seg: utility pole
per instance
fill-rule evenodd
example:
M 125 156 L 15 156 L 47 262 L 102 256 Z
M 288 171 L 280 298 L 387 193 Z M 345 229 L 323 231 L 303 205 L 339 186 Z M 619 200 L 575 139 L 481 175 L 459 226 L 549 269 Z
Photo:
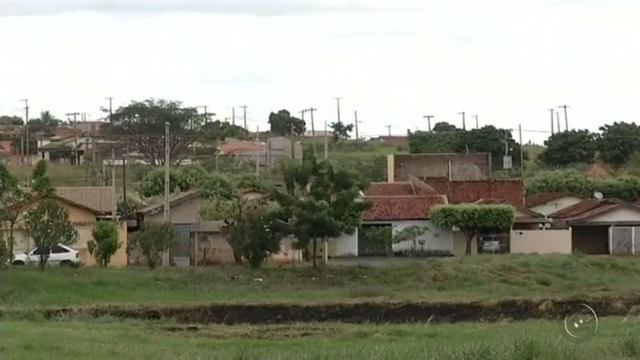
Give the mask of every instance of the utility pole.
M 427 119 L 428 127 L 428 131 L 430 132 L 432 131 L 431 124 L 431 119 L 435 117 L 436 116 L 430 115 L 424 115 L 423 118 Z
M 562 132 L 560 130 L 560 123 L 559 112 L 557 111 L 555 111 L 557 126 L 558 132 Z
M 30 153 L 30 142 L 28 120 L 29 122 L 29 110 L 28 99 L 24 99 L 20 101 L 23 101 L 25 104 L 25 122 L 26 144 L 26 149 L 27 167 L 29 167 L 31 162 Z M 29 179 L 27 177 L 27 183 L 29 183 Z M 27 171 L 28 175 L 29 171 Z
M 324 159 L 327 160 L 328 160 L 328 145 L 327 126 L 327 122 L 325 119 L 324 124 Z
M 385 126 L 388 130 L 388 136 L 391 137 L 391 125 L 387 125 Z
M 522 138 L 522 128 L 521 124 L 519 124 L 518 129 L 519 133 L 520 153 L 521 176 L 521 178 L 524 178 L 524 154 Z
M 163 219 L 165 223 L 170 221 L 170 137 L 170 123 L 166 121 L 165 126 L 165 156 L 164 163 L 165 167 L 164 190 L 164 208 Z M 165 251 L 163 254 L 162 263 L 163 266 L 169 266 L 170 261 L 169 256 L 169 252 Z
M 236 106 L 232 107 L 232 125 L 235 125 L 235 107 Z
M 260 140 L 259 136 L 260 136 L 259 126 L 257 126 L 256 136 L 257 148 L 258 149 L 256 152 L 256 174 L 259 175 L 260 153 L 261 153 L 260 148 Z
M 115 223 L 117 220 L 117 206 L 116 183 L 116 173 L 115 154 L 115 150 L 113 146 L 112 148 L 111 165 L 111 174 L 112 180 L 111 178 L 112 195 L 113 201 L 112 206 L 112 218 Z
M 243 109 L 243 117 L 244 127 L 247 131 L 248 130 L 247 123 L 247 110 L 246 112 L 247 107 L 248 106 L 244 105 L 239 107 Z
M 74 149 L 74 156 L 75 166 L 79 166 L 78 149 L 77 151 L 78 146 L 77 127 L 76 128 L 77 120 L 77 115 L 81 114 L 77 112 L 72 112 L 74 113 L 67 113 L 66 116 L 73 116 L 73 123 L 74 135 L 75 141 L 74 139 L 75 144 Z
M 342 98 L 341 97 L 337 97 L 335 98 L 337 105 L 337 120 L 339 124 L 341 121 L 340 100 L 341 102 Z
M 127 176 L 128 158 L 130 151 L 130 143 L 129 138 L 127 138 L 126 145 L 126 151 L 122 158 L 123 164 L 123 168 L 122 172 L 123 176 L 123 201 L 125 209 L 129 208 L 128 207 L 127 188 Z
M 308 109 L 308 110 L 310 114 L 311 124 L 312 133 L 313 143 L 314 156 L 317 158 L 317 147 L 315 133 L 314 116 L 314 112 L 318 110 L 312 107 Z
M 356 140 L 359 140 L 359 136 L 358 119 L 357 111 L 355 109 L 354 112 L 354 116 L 355 130 Z
M 568 124 L 568 118 L 567 111 L 568 105 L 561 105 L 557 107 L 560 108 L 562 108 L 564 110 L 565 126 L 566 131 L 570 130 L 569 129 Z
M 458 114 L 461 115 L 462 115 L 462 122 L 463 130 L 467 130 L 466 129 L 465 112 L 463 111 Z
M 474 119 L 475 119 L 475 123 L 476 129 L 479 129 L 478 115 L 473 115 Z
M 553 109 L 549 109 L 550 114 L 551 118 L 551 133 L 553 136 L 554 132 L 554 109 L 552 108 Z M 559 133 L 559 128 L 558 131 Z
M 109 121 L 111 124 L 112 120 L 112 103 L 113 97 L 107 97 L 106 100 L 108 100 L 109 104 Z

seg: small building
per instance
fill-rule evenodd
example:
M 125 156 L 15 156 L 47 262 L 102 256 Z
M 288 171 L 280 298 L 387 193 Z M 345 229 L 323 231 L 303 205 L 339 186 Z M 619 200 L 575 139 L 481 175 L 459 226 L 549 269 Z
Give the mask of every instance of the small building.
M 446 178 L 452 181 L 487 180 L 491 178 L 492 162 L 490 153 L 444 153 L 438 154 L 429 153 L 425 154 L 389 154 L 387 160 L 387 178 L 388 182 L 407 181 L 411 175 L 420 178 Z
M 40 202 L 46 199 L 52 199 L 61 203 L 69 213 L 69 219 L 78 232 L 79 237 L 77 241 L 69 246 L 79 251 L 80 260 L 87 265 L 96 265 L 95 259 L 89 254 L 87 244 L 92 238 L 92 232 L 95 225 L 102 216 L 101 212 L 95 209 L 73 201 L 58 195 L 48 196 L 36 195 L 27 200 L 12 206 L 13 209 L 20 212 L 14 231 L 14 252 L 27 252 L 34 248 L 33 242 L 26 229 L 22 218 L 26 212 L 38 206 Z M 125 222 L 119 222 L 119 240 L 122 245 L 116 253 L 111 259 L 110 266 L 127 266 L 127 256 L 126 252 L 127 244 L 127 230 Z M 2 230 L 5 232 L 9 225 L 5 223 Z
M 640 206 L 614 199 L 585 199 L 578 203 L 548 215 L 553 221 L 553 228 L 572 229 L 572 249 L 586 254 L 640 254 Z

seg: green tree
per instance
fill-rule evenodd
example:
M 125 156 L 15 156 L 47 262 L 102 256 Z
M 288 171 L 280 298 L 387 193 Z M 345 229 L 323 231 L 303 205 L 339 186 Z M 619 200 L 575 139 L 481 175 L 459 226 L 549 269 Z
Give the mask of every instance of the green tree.
M 7 249 L 9 260 L 13 260 L 13 251 L 15 243 L 14 231 L 23 208 L 24 207 L 18 205 L 23 201 L 27 199 L 27 194 L 19 187 L 17 179 L 11 175 L 6 165 L 0 163 L 0 222 L 6 223 L 6 235 Z
M 353 130 L 354 126 L 353 124 L 346 124 L 340 121 L 341 122 L 332 122 L 329 126 L 333 135 L 333 142 L 337 142 L 341 140 L 349 139 L 350 135 Z
M 215 144 L 228 138 L 234 138 L 244 140 L 249 138 L 249 131 L 239 126 L 226 122 L 222 122 L 218 120 L 212 122 L 208 122 L 203 125 L 200 133 L 202 138 L 201 142 L 205 144 Z
M 240 222 L 234 227 L 232 236 L 241 244 L 242 253 L 243 257 L 247 259 L 251 267 L 255 269 L 260 267 L 265 260 L 270 254 L 279 252 L 281 240 L 286 234 L 286 227 L 284 223 L 280 218 L 280 212 L 275 209 L 271 210 L 262 210 L 250 213 Z
M 411 252 L 414 257 L 417 250 L 417 245 L 418 238 L 424 235 L 430 229 L 425 226 L 414 225 L 405 228 L 393 234 L 393 241 L 395 244 L 407 241 L 412 241 L 412 247 Z
M 177 191 L 188 191 L 192 189 L 198 189 L 202 191 L 206 194 L 218 194 L 225 191 L 228 197 L 232 196 L 234 190 L 233 183 L 237 181 L 249 181 L 246 179 L 253 179 L 257 189 L 264 187 L 264 179 L 256 175 L 247 175 L 241 174 L 229 176 L 216 172 L 212 172 L 199 165 L 192 165 L 190 166 L 184 166 L 177 169 L 171 169 L 170 174 L 170 192 L 173 193 Z M 156 169 L 146 173 L 139 185 L 138 189 L 144 197 L 151 197 L 158 196 L 164 193 L 164 169 Z M 263 187 L 257 187 L 261 181 Z
M 69 213 L 65 207 L 61 205 L 59 201 L 47 198 L 41 201 L 38 206 L 27 211 L 24 217 L 25 226 L 29 235 L 34 241 L 35 246 L 40 250 L 39 268 L 44 270 L 50 254 L 53 247 L 60 243 L 66 245 L 70 245 L 77 241 L 78 236 L 78 232 L 69 220 Z
M 149 99 L 144 101 L 135 101 L 128 105 L 117 109 L 111 117 L 111 122 L 105 126 L 104 131 L 107 135 L 116 136 L 127 136 L 131 141 L 132 150 L 140 152 L 145 160 L 152 165 L 164 165 L 165 157 L 165 123 L 169 122 L 170 132 L 170 139 L 169 144 L 171 162 L 177 163 L 196 139 L 199 131 L 205 119 L 204 115 L 198 114 L 197 108 L 191 107 L 184 107 L 181 102 L 164 100 Z
M 118 241 L 118 228 L 114 222 L 106 221 L 97 222 L 92 231 L 92 237 L 94 238 L 87 243 L 89 253 L 94 256 L 97 263 L 102 267 L 108 266 L 112 256 L 116 253 L 123 243 Z
M 548 166 L 561 167 L 577 164 L 589 164 L 593 162 L 596 154 L 596 148 L 595 135 L 587 130 L 572 130 L 553 134 L 545 142 L 546 149 L 539 155 L 538 160 L 541 164 Z
M 284 109 L 277 112 L 278 113 L 271 112 L 269 116 L 270 132 L 275 135 L 283 136 L 287 136 L 292 135 L 300 136 L 304 135 L 306 129 L 306 125 L 305 121 L 298 118 L 292 116 L 288 110 Z
M 595 191 L 601 192 L 607 198 L 614 198 L 630 202 L 634 202 L 640 200 L 640 177 L 635 177 L 631 176 L 603 179 L 590 177 L 577 170 L 565 170 L 549 172 L 526 180 L 526 192 L 527 196 L 539 193 L 557 192 L 571 194 L 575 196 L 592 197 Z
M 314 268 L 316 264 L 316 256 L 317 240 L 327 241 L 344 233 L 352 234 L 360 223 L 362 214 L 367 208 L 369 204 L 361 200 L 360 194 L 367 186 L 366 182 L 362 181 L 358 175 L 343 169 L 336 168 L 328 161 L 317 162 L 315 158 L 301 163 L 289 162 L 282 166 L 288 195 L 274 191 L 273 196 L 283 210 L 283 216 L 287 217 L 291 233 L 296 237 L 297 245 L 301 248 L 306 248 L 312 243 L 313 261 Z
M 32 190 L 37 193 L 44 195 L 51 195 L 55 193 L 55 189 L 52 185 L 50 177 L 47 174 L 47 162 L 44 160 L 40 160 L 36 165 L 32 173 Z
M 392 227 L 388 225 L 369 225 L 360 228 L 358 232 L 360 238 L 368 245 L 370 254 L 373 255 L 393 255 L 392 244 L 393 242 Z
M 18 116 L 17 116 L 4 115 L 0 116 L 0 125 L 22 125 L 25 123 L 24 122 L 22 118 Z
M 161 260 L 163 253 L 169 251 L 173 245 L 177 234 L 175 229 L 170 222 L 160 224 L 150 223 L 145 223 L 140 231 L 133 234 L 129 243 L 130 249 L 127 251 L 136 250 L 140 252 L 144 258 L 149 268 L 153 270 Z
M 55 117 L 51 112 L 47 111 L 40 112 L 40 117 L 35 119 L 30 119 L 27 125 L 31 134 L 35 134 L 40 133 L 46 136 L 50 136 L 54 135 L 56 128 L 60 126 L 63 122 L 63 121 Z
M 596 141 L 596 148 L 600 159 L 606 163 L 617 166 L 620 166 L 628 163 L 635 152 L 640 152 L 640 127 L 634 123 L 615 122 L 612 124 L 607 124 L 599 128 L 601 132 Z
M 464 204 L 458 204 L 454 205 L 439 205 L 434 207 L 430 210 L 431 216 L 431 220 L 435 226 L 452 229 L 457 227 L 465 235 L 466 241 L 466 254 L 471 255 L 471 245 L 473 238 L 485 231 L 503 231 L 511 228 L 514 220 L 514 211 L 512 206 L 508 205 L 486 205 Z

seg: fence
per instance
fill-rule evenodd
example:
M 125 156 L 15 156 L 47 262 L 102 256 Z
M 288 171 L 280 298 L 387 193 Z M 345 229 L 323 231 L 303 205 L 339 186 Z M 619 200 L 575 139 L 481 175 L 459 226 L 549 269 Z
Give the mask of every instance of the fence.
M 622 226 L 618 227 L 610 227 L 609 234 L 609 246 L 611 254 L 624 255 L 640 255 L 640 226 L 633 227 L 629 226 Z

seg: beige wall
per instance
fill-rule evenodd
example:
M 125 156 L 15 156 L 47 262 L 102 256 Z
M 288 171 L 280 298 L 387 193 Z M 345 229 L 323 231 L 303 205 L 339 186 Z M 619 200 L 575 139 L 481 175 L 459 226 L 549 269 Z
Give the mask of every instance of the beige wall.
M 554 253 L 571 254 L 572 250 L 572 229 L 564 230 L 512 230 L 510 233 L 510 252 L 513 254 L 529 254 L 533 253 L 544 254 Z
M 126 222 L 122 221 L 118 223 L 118 241 L 121 245 L 117 251 L 111 258 L 109 265 L 111 267 L 120 267 L 127 266 L 127 255 L 126 251 L 127 247 L 127 229 Z M 94 257 L 89 253 L 85 241 L 85 246 L 78 245 L 74 246 L 79 252 L 80 261 L 86 265 L 84 266 L 94 266 L 97 264 Z M 88 239 L 85 235 L 83 239 L 87 241 L 92 239 L 91 233 L 93 229 L 90 229 Z
M 576 204 L 583 200 L 577 197 L 576 197 L 566 196 L 568 197 L 563 197 L 531 208 L 530 210 L 534 211 L 545 216 L 553 213 L 560 210 Z
M 482 180 L 489 179 L 491 175 L 491 156 L 487 153 L 471 153 L 467 154 L 392 154 L 388 155 L 387 166 L 387 178 L 389 182 L 400 181 L 407 181 L 411 175 L 418 177 L 449 177 L 451 174 L 451 180 Z
M 619 209 L 606 213 L 596 217 L 592 218 L 589 222 L 640 222 L 640 210 L 636 210 L 628 208 L 619 208 Z
M 452 247 L 452 251 L 455 256 L 464 256 L 466 249 L 466 237 L 462 232 L 458 231 L 452 231 L 452 240 L 453 242 Z M 471 249 L 472 255 L 477 255 L 477 239 L 474 237 L 471 244 Z

